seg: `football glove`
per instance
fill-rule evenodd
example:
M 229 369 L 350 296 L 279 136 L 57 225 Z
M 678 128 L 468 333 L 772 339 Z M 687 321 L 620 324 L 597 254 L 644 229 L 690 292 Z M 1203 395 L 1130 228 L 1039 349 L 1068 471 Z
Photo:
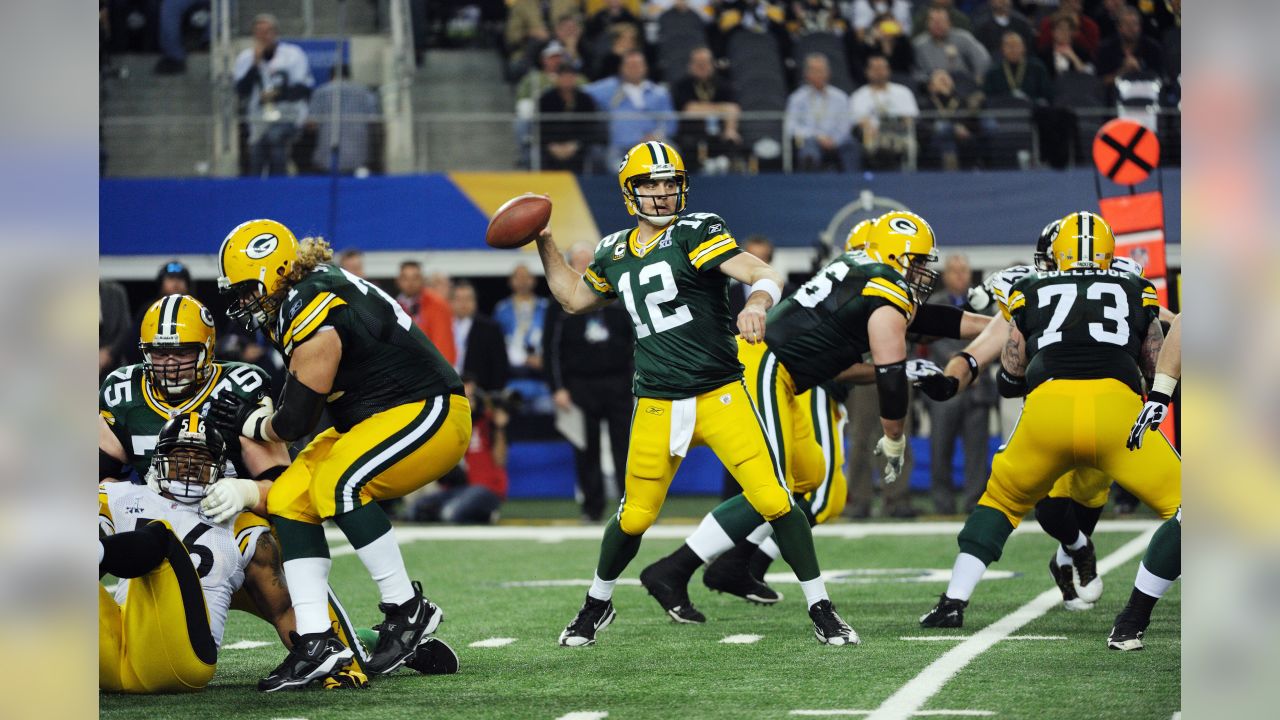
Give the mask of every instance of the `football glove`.
M 1165 419 L 1167 412 L 1167 406 L 1170 401 L 1169 396 L 1154 391 L 1148 394 L 1148 399 L 1130 431 L 1126 445 L 1129 450 L 1140 449 L 1147 431 L 1156 430 Z
M 259 441 L 266 439 L 262 432 L 263 424 L 274 412 L 274 404 L 269 397 L 261 397 L 255 402 L 232 393 L 221 393 L 210 401 L 206 408 L 206 418 L 222 432 L 236 436 L 244 436 Z
M 954 396 L 958 391 L 958 380 L 945 374 L 935 363 L 927 360 L 909 360 L 907 364 L 907 375 L 912 384 L 922 390 L 927 396 L 936 401 L 945 401 Z
M 914 383 L 926 376 L 938 374 L 942 374 L 942 369 L 930 360 L 922 359 L 907 360 L 906 367 L 906 371 L 908 380 Z
M 987 309 L 991 305 L 993 298 L 991 291 L 984 284 L 970 288 L 967 293 L 967 302 L 970 308 L 976 312 L 981 312 Z
M 348 667 L 324 678 L 322 684 L 323 690 L 354 689 L 369 689 L 369 683 L 366 674 L 358 670 Z
M 886 458 L 886 463 L 883 474 L 883 482 L 887 485 L 896 481 L 902 470 L 904 461 L 906 442 L 905 436 L 896 440 L 892 440 L 886 436 L 882 436 L 875 446 L 874 455 Z
M 210 487 L 200 505 L 204 515 L 215 523 L 222 523 L 244 511 L 256 506 L 260 498 L 259 488 L 255 481 L 242 478 L 222 478 Z

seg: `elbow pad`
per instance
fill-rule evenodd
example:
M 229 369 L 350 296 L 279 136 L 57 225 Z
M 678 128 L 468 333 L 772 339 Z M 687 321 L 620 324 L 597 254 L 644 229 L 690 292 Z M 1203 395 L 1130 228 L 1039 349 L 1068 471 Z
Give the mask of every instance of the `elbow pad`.
M 99 449 L 99 480 L 114 479 L 118 479 L 128 476 L 128 471 L 125 467 L 124 463 Z
M 280 405 L 271 418 L 271 428 L 282 441 L 291 442 L 303 437 L 315 427 L 319 420 L 325 404 L 325 395 L 317 392 L 308 387 L 299 380 L 294 373 L 288 373 L 280 397 Z
M 908 332 L 931 337 L 959 338 L 964 311 L 958 307 L 939 304 L 926 303 L 918 306 L 914 317 L 908 327 Z
M 1001 397 L 1011 399 L 1021 397 L 1025 395 L 1027 391 L 1027 387 L 1026 378 L 1013 375 L 1002 367 L 997 376 L 997 383 L 998 391 Z
M 876 365 L 876 382 L 880 407 L 880 417 L 889 420 L 900 420 L 906 417 L 909 403 L 909 384 L 906 372 L 906 360 L 884 365 Z

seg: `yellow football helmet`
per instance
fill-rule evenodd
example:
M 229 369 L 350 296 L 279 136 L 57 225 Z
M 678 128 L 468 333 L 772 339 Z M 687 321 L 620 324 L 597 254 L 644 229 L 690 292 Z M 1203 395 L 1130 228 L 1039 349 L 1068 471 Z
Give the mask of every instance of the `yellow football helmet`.
M 688 188 L 688 177 L 683 159 L 675 149 L 666 143 L 651 141 L 638 144 L 629 150 L 619 166 L 618 179 L 627 210 L 632 215 L 637 215 L 655 226 L 665 226 L 671 223 L 685 207 Z M 679 186 L 676 195 L 676 207 L 669 215 L 650 215 L 640 212 L 640 196 L 636 189 L 636 182 L 650 180 L 675 179 Z M 670 197 L 666 195 L 651 196 L 642 197 Z
M 282 287 L 287 276 L 298 256 L 299 244 L 293 233 L 284 225 L 274 220 L 258 219 L 241 224 L 231 231 L 223 241 L 219 254 L 219 272 L 218 285 L 221 292 L 233 296 L 227 311 L 227 315 L 251 331 L 268 328 L 283 299 Z
M 180 400 L 194 393 L 213 373 L 215 330 L 212 313 L 192 296 L 173 294 L 160 299 L 151 305 L 144 314 L 141 325 L 139 346 L 142 353 L 144 374 L 153 389 L 165 400 Z M 196 352 L 192 359 L 169 362 L 169 355 L 175 351 Z
M 922 303 L 929 297 L 940 275 L 938 271 L 927 266 L 939 260 L 934 233 L 925 218 L 908 211 L 892 211 L 882 215 L 874 221 L 867 234 L 866 252 L 874 260 L 897 269 L 914 292 L 916 301 Z
M 875 219 L 865 219 L 855 225 L 850 231 L 845 241 L 844 248 L 845 252 L 851 252 L 855 250 L 865 250 L 867 239 Z
M 1052 254 L 1060 271 L 1077 268 L 1110 268 L 1115 250 L 1115 238 L 1109 224 L 1097 214 L 1085 210 L 1067 215 L 1063 218 L 1058 232 L 1052 241 Z

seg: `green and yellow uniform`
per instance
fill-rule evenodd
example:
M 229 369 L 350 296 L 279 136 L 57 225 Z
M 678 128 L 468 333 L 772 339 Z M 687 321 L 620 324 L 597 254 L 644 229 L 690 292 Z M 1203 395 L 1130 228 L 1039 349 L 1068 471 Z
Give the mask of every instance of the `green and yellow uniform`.
M 275 483 L 268 498 L 269 514 L 312 524 L 375 501 L 400 497 L 440 477 L 460 460 L 471 438 L 470 408 L 456 372 L 397 303 L 382 290 L 360 278 L 332 265 L 321 265 L 288 291 L 269 336 L 289 361 L 296 348 L 327 327 L 338 334 L 343 352 L 326 404 L 335 426 L 316 435 Z

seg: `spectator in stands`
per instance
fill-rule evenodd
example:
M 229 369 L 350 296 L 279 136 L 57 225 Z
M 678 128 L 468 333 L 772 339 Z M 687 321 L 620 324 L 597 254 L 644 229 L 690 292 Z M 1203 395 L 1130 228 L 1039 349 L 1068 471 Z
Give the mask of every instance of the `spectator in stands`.
M 530 162 L 533 145 L 532 125 L 539 101 L 543 94 L 556 86 L 556 78 L 561 68 L 565 66 L 565 47 L 556 40 L 552 40 L 544 46 L 539 54 L 539 67 L 525 74 L 516 86 L 516 110 L 515 131 L 521 154 L 521 166 L 525 168 L 531 167 Z M 581 79 L 577 84 L 585 83 L 585 79 Z
M 131 333 L 136 336 L 146 312 L 153 303 L 162 298 L 172 294 L 191 294 L 191 276 L 188 267 L 179 260 L 175 259 L 164 264 L 159 268 L 156 278 L 157 292 L 155 296 L 136 309 L 131 326 Z M 125 349 L 125 359 L 130 365 L 142 361 L 141 351 L 137 346 L 136 342 L 129 342 Z
M 565 170 L 578 174 L 584 173 L 592 154 L 605 140 L 602 124 L 598 120 L 590 118 L 557 119 L 555 115 L 594 113 L 598 111 L 595 100 L 581 89 L 581 76 L 569 66 L 562 66 L 556 76 L 555 87 L 545 92 L 537 102 L 540 117 L 541 165 L 542 170 Z
M 166 75 L 181 74 L 185 73 L 187 52 L 183 39 L 183 20 L 191 10 L 201 3 L 207 4 L 207 0 L 160 0 L 159 6 L 158 37 L 161 56 L 154 68 L 155 74 Z M 212 17 L 205 29 L 206 39 L 213 22 Z
M 99 382 L 107 374 L 124 364 L 128 347 L 136 342 L 140 327 L 131 325 L 131 316 L 127 294 L 124 288 L 119 282 L 99 280 Z
M 624 0 L 605 0 L 603 6 L 587 20 L 583 29 L 583 41 L 589 47 L 597 47 L 602 38 L 616 25 L 623 24 L 633 27 L 637 38 L 643 38 L 643 26 L 639 18 L 630 10 Z
M 1051 46 L 1052 40 L 1052 23 L 1057 17 L 1068 16 L 1075 20 L 1077 27 L 1073 42 L 1082 47 L 1091 55 L 1095 55 L 1100 46 L 1100 32 L 1097 24 L 1092 18 L 1082 13 L 1082 0 L 1062 0 L 1057 12 L 1046 16 L 1040 21 L 1037 38 L 1037 49 L 1043 50 Z
M 842 37 L 848 29 L 847 21 L 841 16 L 836 0 L 793 0 L 789 8 L 787 26 L 792 35 L 797 37 L 810 33 L 818 32 L 829 33 Z
M 609 166 L 617 166 L 627 150 L 639 143 L 654 140 L 665 140 L 673 135 L 676 128 L 671 97 L 665 88 L 647 80 L 647 64 L 643 53 L 637 50 L 626 53 L 617 76 L 605 78 L 589 84 L 583 88 L 595 101 L 600 108 L 611 115 L 609 123 L 609 145 L 607 161 Z
M 364 259 L 364 252 L 355 248 L 350 248 L 342 251 L 338 254 L 338 264 L 340 268 L 360 278 L 365 278 Z
M 838 172 L 853 172 L 859 168 L 858 150 L 852 135 L 852 119 L 848 96 L 841 90 L 828 84 L 830 71 L 827 57 L 819 52 L 806 56 L 804 63 L 804 84 L 791 94 L 786 104 L 786 123 L 790 128 L 797 151 L 798 166 L 802 170 L 813 171 L 821 169 L 826 164 L 834 164 Z
M 914 122 L 920 113 L 914 94 L 905 86 L 890 81 L 890 67 L 887 59 L 881 56 L 873 56 L 868 59 L 866 70 L 867 83 L 854 92 L 850 99 L 850 111 L 855 133 L 860 133 L 863 147 L 863 166 L 871 169 L 890 169 L 900 167 L 914 138 Z
M 937 69 L 931 76 L 925 95 L 925 109 L 934 117 L 927 125 L 927 148 L 929 155 L 936 155 L 943 170 L 955 170 L 962 166 L 969 167 L 976 156 L 977 130 L 971 104 L 957 94 L 953 80 L 947 70 Z
M 615 474 L 615 489 L 619 490 L 626 461 L 630 434 L 633 328 L 628 314 L 616 303 L 585 314 L 567 315 L 553 302 L 547 316 L 546 353 L 548 372 L 556 408 L 564 412 L 575 406 L 582 411 L 584 446 L 574 450 L 578 489 L 582 495 L 582 519 L 595 523 L 602 518 L 605 505 L 602 462 L 601 421 L 608 422 L 609 441 Z M 582 242 L 570 249 L 569 263 L 575 270 L 584 271 L 593 258 L 594 246 Z M 599 358 L 611 358 L 617 361 L 602 363 Z
M 934 510 L 939 514 L 948 515 L 956 512 L 953 467 L 956 439 L 960 439 L 964 456 L 962 512 L 971 509 L 983 492 L 990 469 L 989 442 L 989 417 L 997 398 L 990 372 L 984 372 L 969 390 L 946 402 L 938 402 L 925 397 L 931 423 L 930 440 L 931 457 L 930 464 Z M 972 278 L 969 261 L 964 254 L 952 254 L 945 259 L 941 287 L 928 302 L 967 309 L 967 294 Z M 929 344 L 929 359 L 944 364 L 967 344 L 964 340 L 939 339 Z
M 943 11 L 947 14 L 949 26 L 967 32 L 971 32 L 972 24 L 968 15 L 956 8 L 953 0 L 928 0 L 927 3 L 917 2 L 918 9 L 913 17 L 913 27 L 918 28 L 927 25 L 927 15 L 935 9 Z
M 946 8 L 933 6 L 929 9 L 926 19 L 926 32 L 916 37 L 913 42 L 916 62 L 915 71 L 917 81 L 924 82 L 935 69 L 946 69 L 959 82 L 959 75 L 963 74 L 971 79 L 978 80 L 984 76 L 990 63 L 990 56 L 984 47 L 968 31 L 952 27 L 952 20 Z
M 334 78 L 317 88 L 311 97 L 307 114 L 306 128 L 315 133 L 315 146 L 311 156 L 311 169 L 317 173 L 327 173 L 333 170 L 332 144 L 334 137 L 334 111 L 341 116 L 337 118 L 338 134 L 337 172 L 342 174 L 367 173 L 371 165 L 371 148 L 381 145 L 374 140 L 380 136 L 381 120 L 378 96 L 367 86 L 350 82 L 350 67 L 344 63 L 334 67 Z
M 672 87 L 674 107 L 682 113 L 707 113 L 705 118 L 681 119 L 678 126 L 676 142 L 690 172 L 697 172 L 704 168 L 709 172 L 726 172 L 732 160 L 743 156 L 742 138 L 738 131 L 738 116 L 741 111 L 730 84 L 716 74 L 713 55 L 707 47 L 693 49 L 690 54 L 686 75 Z
M 273 15 L 261 14 L 253 22 L 253 46 L 242 51 L 236 60 L 233 76 L 237 93 L 246 106 L 249 125 L 249 176 L 258 177 L 265 171 L 272 176 L 287 175 L 287 160 L 290 149 L 306 118 L 307 104 L 314 82 L 306 54 L 298 45 L 279 41 L 278 23 Z
M 1051 46 L 1041 53 L 1041 58 L 1052 78 L 1070 72 L 1094 74 L 1091 54 L 1081 45 L 1074 42 L 1076 31 L 1076 20 L 1069 15 L 1058 15 L 1053 18 Z
M 421 295 L 424 289 L 424 284 L 421 266 L 419 262 L 412 260 L 406 260 L 401 262 L 396 280 L 396 285 L 398 293 L 395 299 L 405 312 L 412 317 L 417 317 L 421 304 Z
M 906 78 L 913 72 L 915 63 L 913 43 L 898 20 L 894 17 L 886 14 L 879 17 L 863 32 L 861 40 L 847 42 L 852 77 L 860 84 L 866 83 L 865 70 L 868 59 L 875 55 L 881 55 L 888 59 L 892 75 Z
M 619 23 L 609 28 L 607 37 L 608 51 L 592 58 L 591 68 L 589 75 L 591 80 L 598 80 L 616 75 L 619 71 L 623 58 L 629 53 L 635 51 L 641 51 L 643 47 L 640 31 L 633 25 L 626 23 Z
M 1016 31 L 1007 31 L 1002 40 L 1000 65 L 991 67 L 986 73 L 983 84 L 983 92 L 988 96 L 998 97 L 1011 96 L 1029 100 L 1036 104 L 1047 104 L 1052 97 L 1052 89 L 1048 71 L 1037 58 L 1027 56 L 1025 41 Z
M 457 280 L 452 286 L 450 300 L 453 315 L 452 328 L 456 354 L 453 367 L 461 374 L 473 377 L 478 387 L 487 392 L 500 392 L 506 387 L 509 376 L 508 358 L 505 350 L 502 330 L 496 322 L 479 313 L 474 287 L 466 280 Z
M 785 4 L 772 2 L 768 0 L 723 0 L 715 6 L 716 10 L 715 25 L 717 33 L 727 42 L 727 38 L 735 32 L 742 31 L 771 34 L 778 43 L 780 57 L 786 58 L 791 56 L 791 39 L 785 25 L 786 15 Z
M 1122 10 L 1118 26 L 1118 35 L 1104 43 L 1099 47 L 1096 57 L 1096 69 L 1098 74 L 1108 86 L 1113 85 L 1117 77 L 1128 73 L 1147 72 L 1163 76 L 1163 51 L 1160 44 L 1142 35 L 1142 16 L 1135 8 L 1127 7 Z
M 459 524 L 491 524 L 497 521 L 499 509 L 508 492 L 508 476 L 506 468 L 508 453 L 506 430 L 510 417 L 508 410 L 478 389 L 473 378 L 464 378 L 464 391 L 472 409 L 472 439 L 461 464 L 431 485 L 431 491 L 414 497 L 409 518 L 419 522 L 441 522 Z
M 449 300 L 451 296 L 452 282 L 448 275 L 442 272 L 435 272 L 426 277 L 419 297 L 417 314 L 413 315 L 415 322 L 442 354 L 448 362 L 456 365 L 457 353 L 453 330 L 453 311 Z
M 1119 19 L 1123 9 L 1127 6 L 1125 0 L 1102 0 L 1089 15 L 1098 24 L 1100 42 L 1117 36 Z
M 505 48 L 508 55 L 508 76 L 513 81 L 523 76 L 530 66 L 529 59 L 536 49 L 551 39 L 551 29 L 559 18 L 580 12 L 581 0 L 512 0 L 509 5 L 504 33 Z
M 584 44 L 582 22 L 579 15 L 575 12 L 558 17 L 554 29 L 554 40 L 560 43 L 566 52 L 564 62 L 572 67 L 580 73 L 586 73 L 592 61 L 591 54 Z
M 910 37 L 912 27 L 911 6 L 910 0 L 854 0 L 850 7 L 850 21 L 855 33 L 864 38 L 868 30 L 882 22 L 886 17 L 895 21 L 900 33 Z
M 990 0 L 987 13 L 977 21 L 973 33 L 975 37 L 992 56 L 999 52 L 1003 36 L 1008 31 L 1013 30 L 1021 35 L 1029 48 L 1035 39 L 1035 33 L 1029 20 L 1012 7 L 1012 0 Z
M 1163 30 L 1159 41 L 1164 51 L 1162 60 L 1165 76 L 1174 83 L 1180 83 L 1181 67 L 1181 0 L 1166 0 L 1170 16 L 1169 23 Z
M 502 329 L 510 370 L 508 388 L 519 392 L 527 402 L 537 406 L 540 399 L 550 394 L 542 377 L 543 365 L 542 349 L 548 299 L 536 294 L 537 279 L 525 265 L 517 265 L 507 280 L 513 294 L 497 302 L 493 317 Z

